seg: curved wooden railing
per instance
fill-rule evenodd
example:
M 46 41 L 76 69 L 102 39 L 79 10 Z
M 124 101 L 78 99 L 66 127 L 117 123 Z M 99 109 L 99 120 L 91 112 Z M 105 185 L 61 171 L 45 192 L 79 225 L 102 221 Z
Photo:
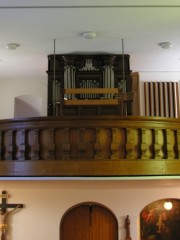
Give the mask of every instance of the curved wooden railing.
M 146 176 L 151 175 L 155 176 L 180 175 L 180 119 L 149 117 L 93 116 L 83 117 L 47 117 L 5 120 L 0 120 L 0 176 L 99 176 Z

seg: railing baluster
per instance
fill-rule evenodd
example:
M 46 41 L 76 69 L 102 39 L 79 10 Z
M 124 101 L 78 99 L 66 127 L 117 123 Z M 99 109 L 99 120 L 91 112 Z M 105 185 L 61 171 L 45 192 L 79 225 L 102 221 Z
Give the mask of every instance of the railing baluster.
M 126 158 L 125 143 L 125 133 L 124 129 L 116 128 L 112 128 L 112 136 L 111 151 L 112 155 L 111 153 L 111 159 L 114 160 L 122 159 Z
M 163 130 L 161 129 L 155 129 L 155 141 L 154 145 L 155 153 L 155 159 L 162 159 L 164 156 L 163 147 L 164 141 Z
M 175 140 L 174 131 L 169 129 L 166 129 L 167 146 L 167 159 L 171 159 L 169 160 L 175 159 L 175 150 L 174 152 L 175 146 L 174 146 L 175 144 Z
M 26 138 L 25 134 L 25 132 L 26 134 L 25 129 L 23 129 L 16 132 L 16 143 L 17 142 L 18 142 L 19 139 L 19 141 L 19 143 L 17 156 L 18 160 L 25 160 L 26 147 L 26 143 L 25 136 Z M 20 138 L 18 139 L 17 138 Z
M 31 159 L 34 160 L 38 160 L 40 159 L 39 152 L 40 147 L 39 142 L 39 129 L 34 129 L 30 131 L 31 135 L 31 144 L 32 142 L 31 149 Z
M 110 159 L 111 157 L 111 138 L 112 138 L 110 129 L 106 128 L 96 128 L 96 135 L 95 152 L 95 159 L 99 160 L 103 160 Z
M 142 140 L 141 147 L 141 159 L 149 159 L 153 157 L 152 149 L 151 148 L 153 139 L 152 141 L 152 131 L 153 130 L 149 129 L 142 128 L 141 131 L 142 137 L 141 135 Z
M 139 154 L 138 151 L 137 147 L 138 143 L 138 131 L 137 129 L 127 128 L 127 137 L 126 148 L 127 154 L 126 158 L 129 159 L 137 159 Z
M 49 138 L 48 151 L 49 155 L 48 158 L 51 159 L 55 159 L 55 150 L 54 135 L 54 130 L 55 129 L 51 128 L 49 130 Z
M 178 129 L 177 132 L 177 139 L 178 153 L 178 157 L 180 160 L 180 129 Z
M 69 128 L 64 128 L 63 131 L 63 137 L 62 152 L 62 159 L 64 160 L 68 159 L 69 161 L 70 157 L 70 152 L 71 148 L 70 143 L 70 138 L 69 133 L 70 135 L 69 130 L 70 132 Z
M 3 159 L 2 155 L 3 151 L 2 141 L 3 143 L 2 139 L 3 138 L 2 134 L 3 136 L 2 131 L 0 131 L 0 160 L 4 160 Z
M 5 160 L 13 160 L 13 147 L 14 149 L 13 140 L 13 130 L 8 130 L 5 134 Z
M 95 150 L 95 159 L 101 159 L 101 153 L 102 149 L 101 142 L 101 128 L 96 128 L 96 135 Z
M 86 155 L 87 147 L 85 141 L 85 130 L 84 128 L 80 128 L 79 131 L 79 139 L 78 148 L 79 154 L 78 154 L 80 158 L 87 158 L 87 153 Z

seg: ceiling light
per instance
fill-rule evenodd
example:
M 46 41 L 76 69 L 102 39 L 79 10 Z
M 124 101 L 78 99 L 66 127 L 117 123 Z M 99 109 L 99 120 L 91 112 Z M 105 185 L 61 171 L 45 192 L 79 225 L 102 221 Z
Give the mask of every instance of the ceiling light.
M 82 36 L 87 39 L 92 39 L 96 37 L 96 33 L 92 31 L 86 31 L 88 32 L 84 32 L 83 31 Z
M 14 50 L 21 45 L 17 44 L 18 43 L 8 43 L 6 46 L 7 49 L 10 50 Z
M 161 42 L 158 44 L 161 48 L 166 49 L 168 49 L 172 47 L 173 46 L 171 42 Z
M 167 210 L 171 210 L 173 206 L 172 202 L 170 201 L 166 201 L 164 204 L 164 208 Z

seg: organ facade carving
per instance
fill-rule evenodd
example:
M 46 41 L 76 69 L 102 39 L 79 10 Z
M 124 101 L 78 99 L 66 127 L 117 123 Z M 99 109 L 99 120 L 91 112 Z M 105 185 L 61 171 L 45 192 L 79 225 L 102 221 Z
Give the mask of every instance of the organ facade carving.
M 120 98 L 122 98 L 122 94 L 124 94 L 132 91 L 132 85 L 130 76 L 131 72 L 129 62 L 129 55 L 114 55 L 110 54 L 102 55 L 63 55 L 58 54 L 54 55 L 49 55 L 48 60 L 48 116 L 71 115 L 84 115 L 91 114 L 89 115 L 104 114 L 123 114 L 123 110 L 120 106 Z M 126 115 L 131 115 L 131 105 L 129 104 L 126 109 Z M 116 99 L 118 101 L 107 101 L 108 100 Z M 78 101 L 76 100 L 89 100 L 87 101 Z M 100 100 L 98 101 L 88 101 L 90 100 Z M 67 100 L 73 100 L 71 101 L 65 101 Z M 106 101 L 101 101 L 106 99 Z

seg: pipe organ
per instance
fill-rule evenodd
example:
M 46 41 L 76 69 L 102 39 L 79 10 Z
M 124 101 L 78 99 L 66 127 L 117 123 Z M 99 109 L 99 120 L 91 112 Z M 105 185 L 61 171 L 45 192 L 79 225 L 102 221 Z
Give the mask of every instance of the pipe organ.
M 48 116 L 71 115 L 88 115 L 105 114 L 109 115 L 116 114 L 123 114 L 122 108 L 119 105 L 121 97 L 117 94 L 123 93 L 124 94 L 133 90 L 130 76 L 131 72 L 129 64 L 129 55 L 113 55 L 109 54 L 103 55 L 63 55 L 57 54 L 55 55 L 49 55 L 48 58 Z M 126 115 L 131 115 L 132 111 L 130 101 L 126 103 Z M 104 99 L 109 100 L 110 104 L 103 102 Z M 112 100 L 118 97 L 118 100 L 114 101 L 114 105 Z M 90 100 L 100 100 L 96 103 Z M 110 88 L 113 91 L 109 91 Z M 107 92 L 104 90 L 107 89 Z

